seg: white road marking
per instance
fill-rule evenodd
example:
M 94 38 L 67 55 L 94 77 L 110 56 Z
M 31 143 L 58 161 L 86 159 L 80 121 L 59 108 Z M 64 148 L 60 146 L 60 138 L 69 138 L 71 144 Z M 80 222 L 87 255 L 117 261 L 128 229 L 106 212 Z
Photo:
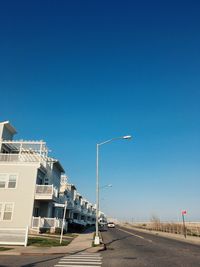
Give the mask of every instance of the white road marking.
M 117 230 L 118 230 L 122 231 L 131 235 L 139 238 L 147 241 L 151 243 L 154 242 L 152 240 L 148 239 L 145 238 L 139 235 L 134 234 L 131 232 L 117 228 Z
M 99 265 L 95 265 L 97 266 L 93 265 L 92 266 L 90 265 L 72 265 L 66 264 L 68 265 L 62 265 L 58 264 L 53 266 L 58 267 L 99 267 Z
M 68 258 L 72 259 L 76 259 L 78 258 L 85 259 L 99 259 L 99 260 L 103 258 L 99 256 L 95 257 L 87 256 L 80 256 L 76 255 L 78 256 L 66 256 L 62 258 L 65 259 L 70 259 Z
M 101 256 L 101 253 L 91 253 L 87 252 L 89 253 L 85 252 L 81 252 L 75 255 L 87 255 L 90 256 L 88 255 L 93 256 L 95 257 L 96 256 Z
M 69 257 L 71 258 L 63 258 L 59 260 L 64 261 L 68 260 L 67 261 L 74 260 L 81 261 L 79 260 L 84 261 L 88 261 L 101 262 L 101 259 L 92 259 L 78 258 L 73 258 Z
M 95 264 L 99 265 L 100 264 L 101 266 L 101 262 L 94 262 L 88 261 L 84 262 L 80 261 L 61 261 L 63 262 L 59 262 L 59 264 L 68 263 L 73 264 L 71 263 L 75 264 L 73 263 L 80 264 Z
M 100 253 L 97 254 L 93 253 L 77 253 L 79 254 L 71 255 L 67 255 L 60 259 L 59 262 L 53 267 L 100 267 L 102 264 L 102 258 Z

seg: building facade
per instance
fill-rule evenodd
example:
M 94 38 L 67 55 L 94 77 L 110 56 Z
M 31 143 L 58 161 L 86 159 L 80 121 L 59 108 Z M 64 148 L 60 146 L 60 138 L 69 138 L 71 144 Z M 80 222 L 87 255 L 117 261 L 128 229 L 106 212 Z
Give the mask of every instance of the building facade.
M 17 132 L 13 126 L 7 121 L 0 123 L 0 228 L 21 228 L 28 227 L 38 231 L 43 228 L 56 230 L 54 229 L 62 227 L 63 212 L 64 208 L 58 208 L 58 204 L 66 204 L 67 206 L 65 221 L 65 230 L 68 224 L 89 225 L 94 224 L 96 208 L 81 196 L 74 185 L 68 183 L 67 177 L 64 173 L 64 169 L 58 160 L 49 156 L 49 151 L 44 141 L 35 141 L 15 140 L 14 137 Z

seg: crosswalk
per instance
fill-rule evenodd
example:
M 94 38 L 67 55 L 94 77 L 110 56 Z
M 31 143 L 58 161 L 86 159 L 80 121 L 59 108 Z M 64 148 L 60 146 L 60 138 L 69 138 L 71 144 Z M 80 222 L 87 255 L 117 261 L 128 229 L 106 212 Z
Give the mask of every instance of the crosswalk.
M 77 253 L 79 254 L 69 255 L 68 255 L 60 259 L 59 262 L 53 267 L 101 267 L 102 263 L 102 258 L 100 253 Z

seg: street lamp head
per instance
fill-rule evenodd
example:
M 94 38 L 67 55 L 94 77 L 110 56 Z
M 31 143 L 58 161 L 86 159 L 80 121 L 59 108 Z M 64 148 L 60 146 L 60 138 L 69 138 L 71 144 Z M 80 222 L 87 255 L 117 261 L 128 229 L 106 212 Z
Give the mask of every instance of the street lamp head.
M 126 135 L 128 136 L 123 136 L 123 139 L 131 139 L 133 137 L 130 135 Z
M 101 188 L 101 189 L 105 188 L 112 187 L 112 184 L 109 184 L 105 185 L 99 188 Z

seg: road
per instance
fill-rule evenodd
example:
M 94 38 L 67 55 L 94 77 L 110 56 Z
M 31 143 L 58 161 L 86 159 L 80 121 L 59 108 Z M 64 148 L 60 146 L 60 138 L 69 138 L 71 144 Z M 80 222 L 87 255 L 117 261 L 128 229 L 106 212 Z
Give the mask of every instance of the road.
M 105 242 L 107 247 L 107 250 L 101 253 L 103 258 L 103 263 L 102 267 L 135 267 L 145 267 L 143 266 L 152 267 L 200 267 L 200 246 L 190 244 L 170 239 L 141 232 L 120 227 L 116 227 L 102 233 Z
M 0 256 L 0 267 L 42 267 L 46 267 L 53 266 L 64 256 L 62 255 L 57 255 L 41 256 L 37 256 L 31 255 L 33 256 L 28 255 L 14 256 L 8 255 L 10 256 L 2 256 L 4 255 Z
M 200 267 L 200 246 L 190 244 L 166 238 L 145 233 L 130 229 L 119 227 L 117 226 L 116 228 L 103 232 L 102 233 L 107 249 L 98 253 L 93 253 L 81 252 L 74 255 L 64 255 L 34 256 L 0 256 L 0 267 L 59 267 L 64 266 L 99 267 L 175 267 Z
M 0 267 L 74 267 L 101 267 L 102 265 L 102 258 L 101 253 L 96 253 L 80 252 L 75 254 L 71 255 L 51 256 L 53 255 L 47 256 L 0 256 Z

